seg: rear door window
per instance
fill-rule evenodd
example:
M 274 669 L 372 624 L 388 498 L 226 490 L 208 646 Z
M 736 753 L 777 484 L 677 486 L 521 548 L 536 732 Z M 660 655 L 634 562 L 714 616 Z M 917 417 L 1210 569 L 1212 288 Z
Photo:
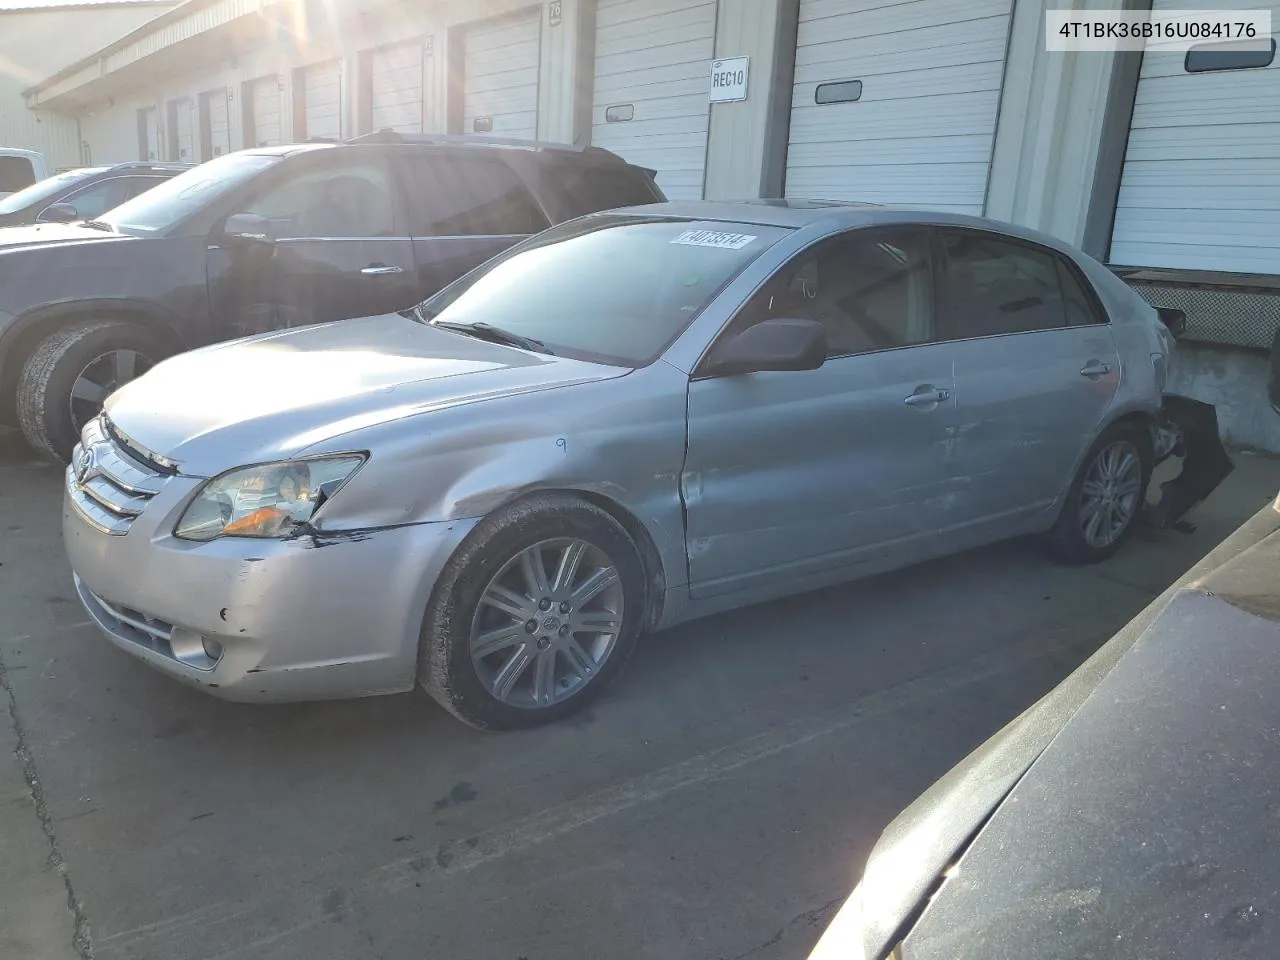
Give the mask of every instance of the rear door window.
M 426 154 L 406 158 L 405 173 L 412 202 L 410 229 L 414 237 L 489 236 L 517 236 L 537 233 L 550 225 L 524 183 L 514 171 L 501 162 L 489 159 Z
M 977 230 L 941 230 L 946 276 L 944 297 L 946 328 L 944 332 L 948 339 L 966 339 L 1060 328 L 1065 327 L 1067 311 L 1059 278 L 1057 258 L 1048 251 Z
M 649 179 L 639 170 L 627 167 L 611 168 L 577 163 L 571 164 L 547 165 L 540 174 L 549 185 L 561 208 L 556 213 L 566 219 L 620 207 L 644 205 L 658 202 L 662 199 Z
M 115 202 L 122 203 L 126 200 L 131 199 L 149 190 L 168 179 L 164 177 L 148 176 L 130 176 L 122 179 L 122 196 Z
M 32 163 L 27 157 L 19 156 L 8 156 L 0 155 L 0 193 L 11 193 L 19 191 L 36 182 L 35 173 Z

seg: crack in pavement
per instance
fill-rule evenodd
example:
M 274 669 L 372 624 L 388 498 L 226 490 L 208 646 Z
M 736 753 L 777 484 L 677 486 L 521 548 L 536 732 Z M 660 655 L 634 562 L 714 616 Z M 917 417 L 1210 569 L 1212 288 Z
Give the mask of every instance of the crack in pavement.
M 53 820 L 49 812 L 42 783 L 39 779 L 34 759 L 27 744 L 26 732 L 20 716 L 16 695 L 9 681 L 8 672 L 4 660 L 0 656 L 0 689 L 7 698 L 9 715 L 16 737 L 15 754 L 32 799 L 36 814 L 49 846 L 49 864 L 61 879 L 66 890 L 68 907 L 73 917 L 73 946 L 77 955 L 84 960 L 93 960 L 93 950 L 88 920 L 82 905 L 75 893 L 72 880 L 53 828 Z
M 744 952 L 735 955 L 729 960 L 746 960 L 759 955 L 761 951 L 778 944 L 784 940 L 789 932 L 801 924 L 813 926 L 826 921 L 830 913 L 847 899 L 848 893 L 842 895 L 819 906 L 802 912 L 785 923 L 769 938 Z

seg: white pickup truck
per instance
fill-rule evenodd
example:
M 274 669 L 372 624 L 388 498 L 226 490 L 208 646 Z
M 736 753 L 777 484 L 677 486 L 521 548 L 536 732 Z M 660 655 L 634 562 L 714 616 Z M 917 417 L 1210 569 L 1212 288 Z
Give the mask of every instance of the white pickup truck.
M 52 173 L 44 156 L 38 152 L 15 148 L 0 147 L 0 199 L 48 177 Z

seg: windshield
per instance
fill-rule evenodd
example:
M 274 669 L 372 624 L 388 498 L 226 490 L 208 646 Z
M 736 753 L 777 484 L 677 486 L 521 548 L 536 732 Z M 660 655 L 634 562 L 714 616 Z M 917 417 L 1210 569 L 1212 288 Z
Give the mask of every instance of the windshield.
M 781 229 L 761 226 L 615 215 L 597 215 L 555 227 L 518 246 L 439 292 L 420 306 L 427 320 L 442 326 L 484 324 L 543 343 L 552 353 L 626 366 L 642 366 L 652 361 L 694 318 L 726 283 L 787 232 Z
M 98 218 L 120 232 L 149 234 L 168 229 L 213 200 L 242 184 L 264 169 L 279 161 L 280 156 L 237 153 L 213 159 L 161 183 Z
M 31 185 L 0 200 L 0 215 L 15 213 L 30 206 L 53 197 L 70 186 L 99 171 L 94 169 L 79 169 L 52 176 Z

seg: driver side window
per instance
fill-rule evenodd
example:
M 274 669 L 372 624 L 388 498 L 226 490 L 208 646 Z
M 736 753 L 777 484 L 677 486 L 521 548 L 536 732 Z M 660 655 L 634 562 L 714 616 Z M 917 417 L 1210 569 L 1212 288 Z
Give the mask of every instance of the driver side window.
M 330 165 L 300 173 L 271 189 L 252 203 L 244 212 L 266 218 L 274 224 L 276 237 L 280 239 L 323 238 L 369 238 L 393 236 L 395 222 L 390 175 L 386 167 L 374 160 Z
M 725 332 L 729 336 L 769 318 L 797 318 L 817 321 L 825 327 L 829 344 L 828 359 L 926 343 L 935 339 L 931 245 L 927 228 L 861 228 L 817 244 L 790 261 L 757 293 Z

